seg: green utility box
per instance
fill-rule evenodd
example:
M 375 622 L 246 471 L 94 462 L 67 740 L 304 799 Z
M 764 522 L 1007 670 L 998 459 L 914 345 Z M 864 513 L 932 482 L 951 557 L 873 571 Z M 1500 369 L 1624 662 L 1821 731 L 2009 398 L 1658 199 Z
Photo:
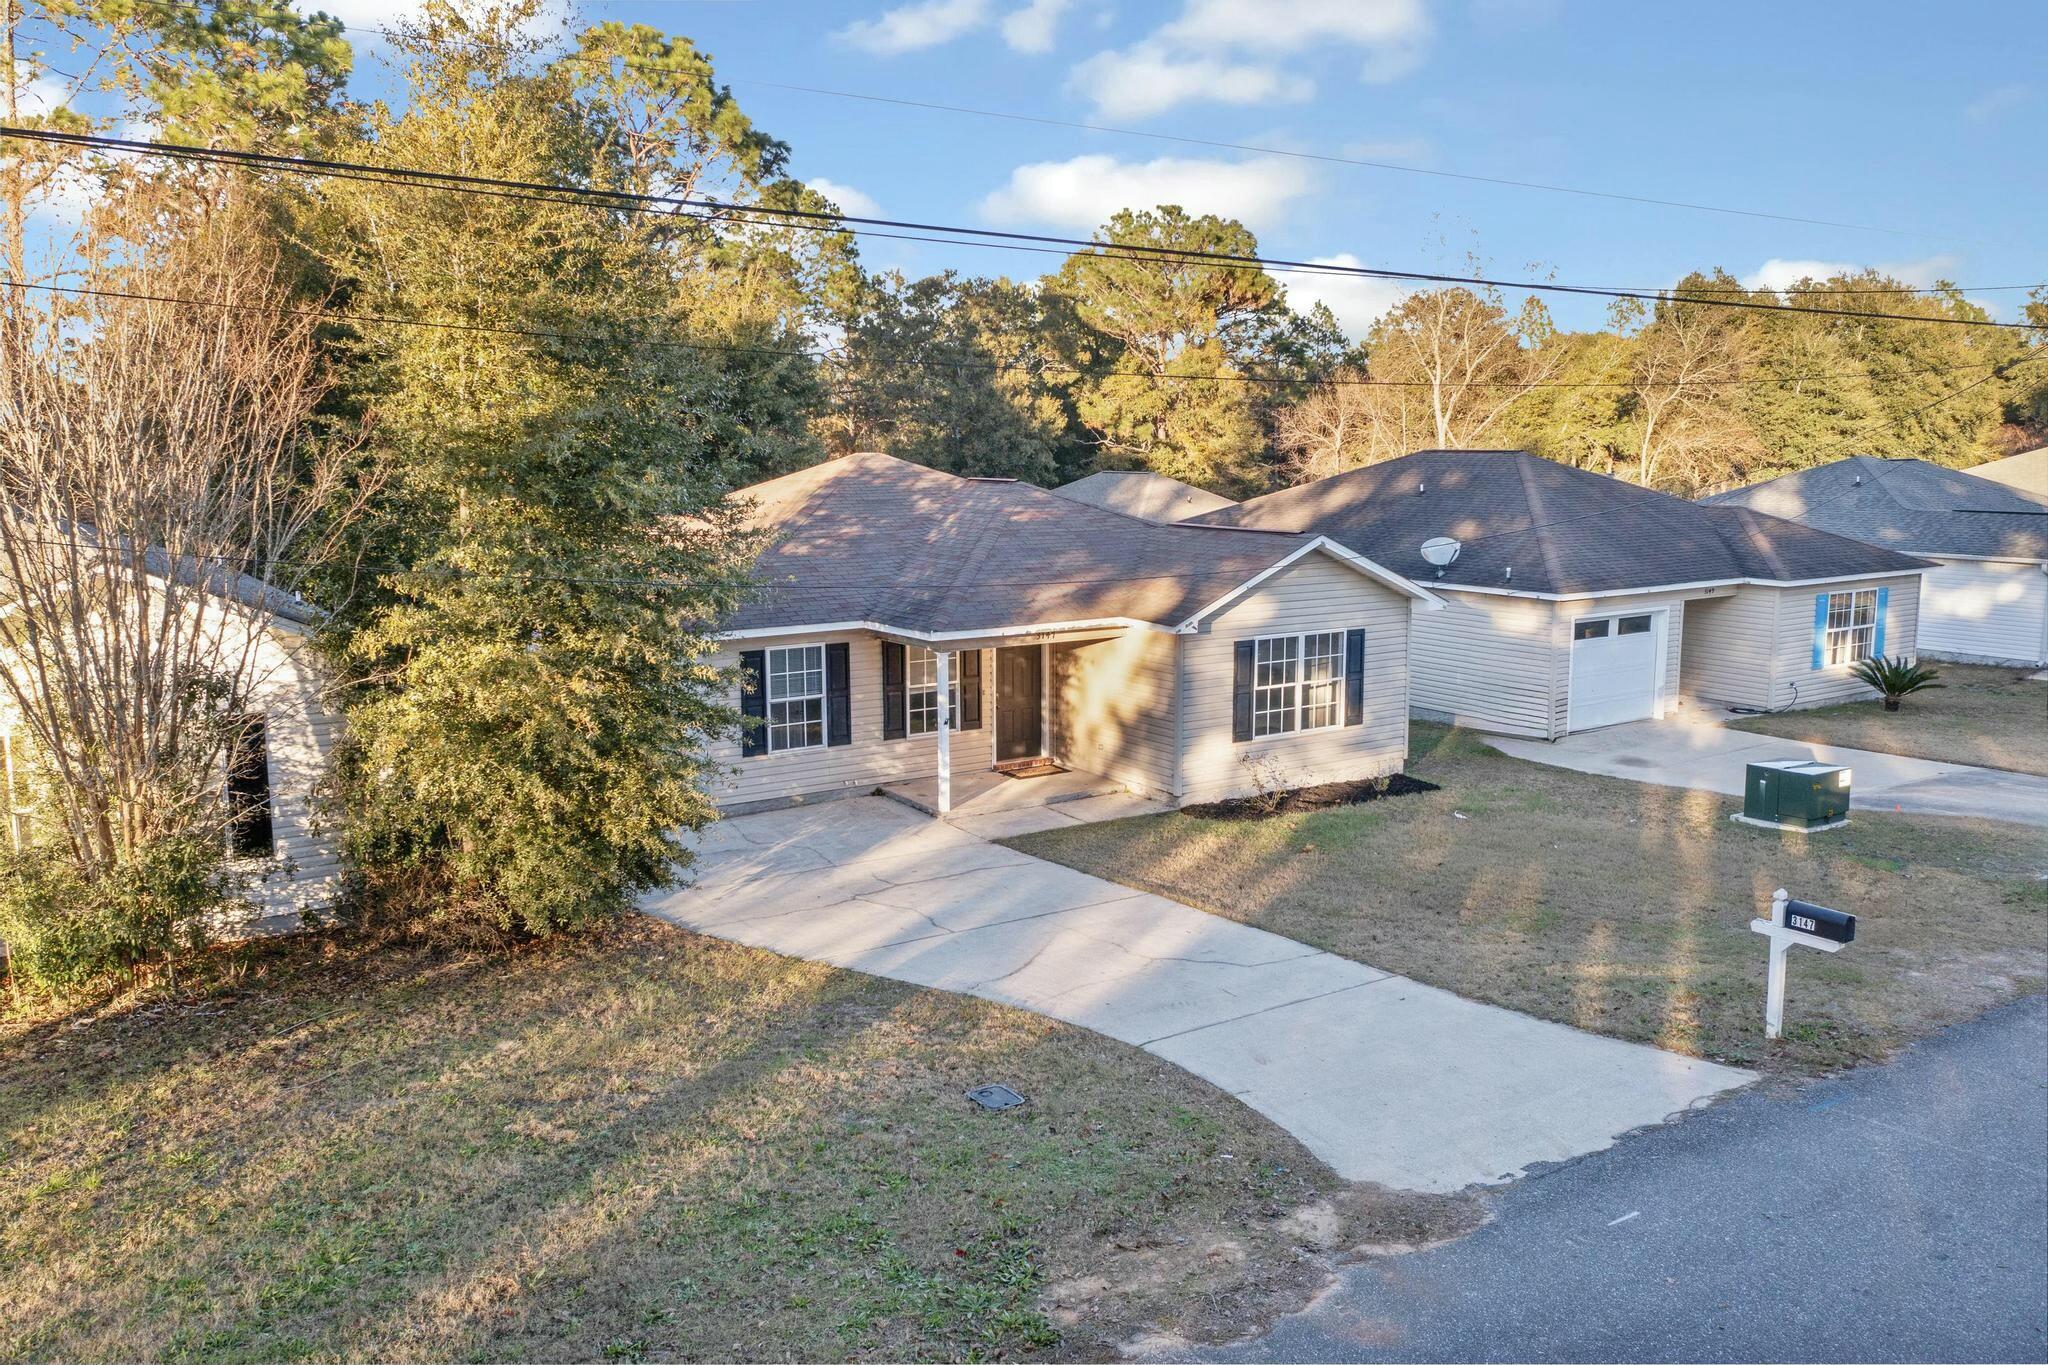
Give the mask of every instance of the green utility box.
M 1809 830 L 1827 829 L 1846 824 L 1851 796 L 1851 769 L 1809 760 L 1777 760 L 1747 764 L 1742 822 L 1768 826 Z

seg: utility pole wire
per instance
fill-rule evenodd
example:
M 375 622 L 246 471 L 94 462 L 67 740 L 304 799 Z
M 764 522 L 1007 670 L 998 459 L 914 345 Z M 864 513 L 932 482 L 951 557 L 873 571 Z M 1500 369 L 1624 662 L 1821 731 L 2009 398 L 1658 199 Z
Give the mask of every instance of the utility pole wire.
M 1672 291 L 1636 291 L 1360 266 L 1095 240 L 847 214 L 841 212 L 768 207 L 700 197 L 671 196 L 514 180 L 422 169 L 224 149 L 201 149 L 166 143 L 0 126 L 0 137 L 122 153 L 322 175 L 376 176 L 425 187 L 469 192 L 506 190 L 560 197 L 558 202 L 587 204 L 621 210 L 692 209 L 756 219 L 780 220 L 785 225 L 823 223 L 858 234 L 866 226 L 980 238 L 997 245 L 1041 244 L 1114 258 L 1170 264 L 1215 264 L 1243 268 L 1285 267 L 1338 276 L 1613 298 L 1865 320 L 1878 320 L 2012 331 L 2034 331 L 2030 324 L 1942 316 L 1928 317 L 1871 310 L 1811 308 L 1752 300 L 1685 295 Z

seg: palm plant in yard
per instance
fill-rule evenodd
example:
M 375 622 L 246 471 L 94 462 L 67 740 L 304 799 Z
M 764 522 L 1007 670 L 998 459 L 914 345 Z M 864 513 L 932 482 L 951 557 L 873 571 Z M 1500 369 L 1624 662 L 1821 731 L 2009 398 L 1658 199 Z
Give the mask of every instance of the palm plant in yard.
M 1917 691 L 1942 687 L 1938 670 L 1906 658 L 1880 657 L 1859 661 L 1852 669 L 1854 676 L 1883 695 L 1884 710 L 1897 711 L 1904 696 Z

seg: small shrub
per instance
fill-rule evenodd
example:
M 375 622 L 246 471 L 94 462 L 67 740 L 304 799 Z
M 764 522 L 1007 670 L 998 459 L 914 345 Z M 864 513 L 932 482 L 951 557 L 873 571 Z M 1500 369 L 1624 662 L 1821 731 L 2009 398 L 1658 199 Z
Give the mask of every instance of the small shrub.
M 1855 677 L 1882 694 L 1885 711 L 1898 711 L 1903 697 L 1917 691 L 1942 688 L 1938 670 L 1903 657 L 1880 657 L 1857 662 L 1851 670 Z
M 98 877 L 84 872 L 60 850 L 44 847 L 0 855 L 0 939 L 9 945 L 9 965 L 18 983 L 48 991 L 68 993 L 155 961 L 169 961 L 206 945 L 205 917 L 235 901 L 240 885 L 217 840 L 183 836 L 152 842 Z

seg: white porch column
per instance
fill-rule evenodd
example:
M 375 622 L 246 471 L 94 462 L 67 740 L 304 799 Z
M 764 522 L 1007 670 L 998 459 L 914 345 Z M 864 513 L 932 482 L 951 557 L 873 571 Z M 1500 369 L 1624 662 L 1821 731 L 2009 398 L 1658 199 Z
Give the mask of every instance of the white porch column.
M 936 749 L 937 757 L 937 809 L 941 818 L 950 812 L 951 801 L 950 748 L 950 732 L 952 724 L 950 693 L 952 654 L 946 651 L 936 651 L 937 713 Z

